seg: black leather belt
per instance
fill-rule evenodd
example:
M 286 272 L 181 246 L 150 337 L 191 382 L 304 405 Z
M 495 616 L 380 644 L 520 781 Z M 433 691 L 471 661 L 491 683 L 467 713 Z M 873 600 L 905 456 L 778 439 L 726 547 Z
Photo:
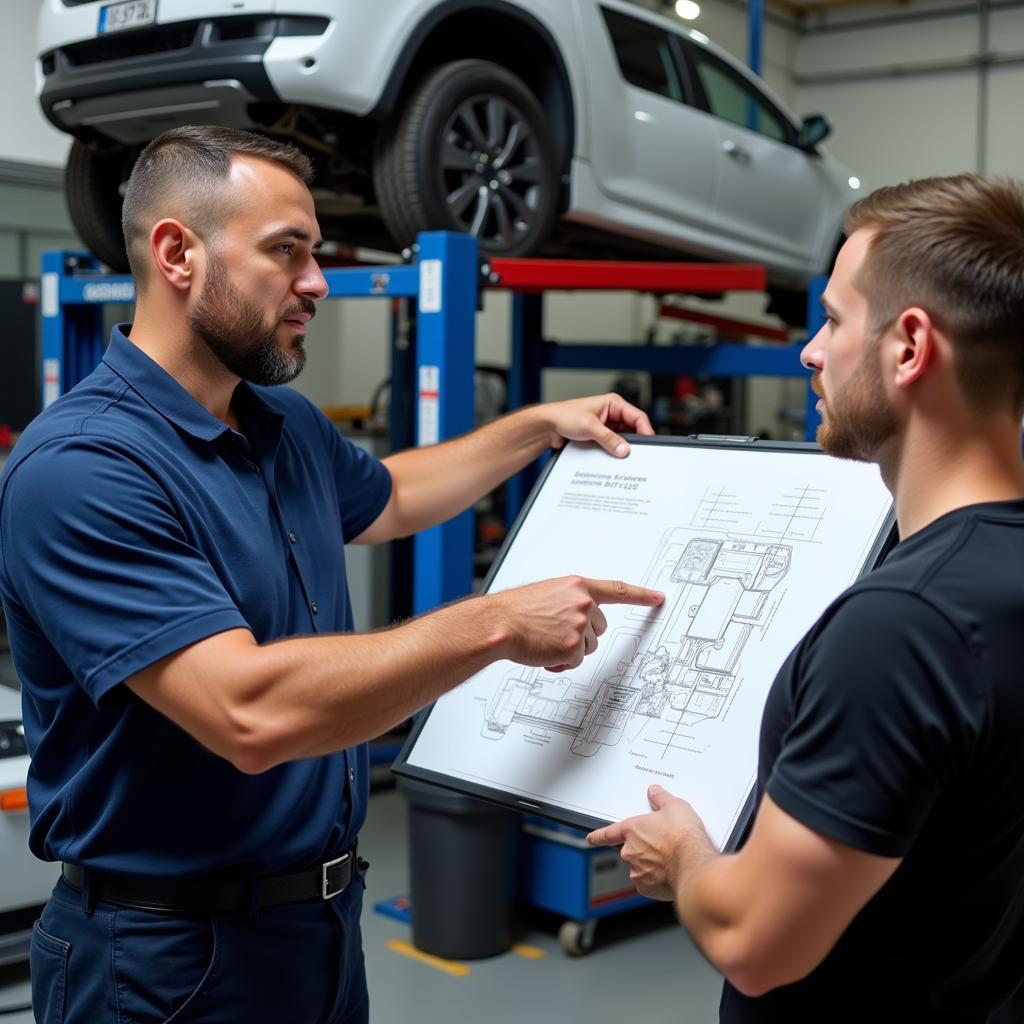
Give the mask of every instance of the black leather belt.
M 342 893 L 360 870 L 365 870 L 366 864 L 358 859 L 354 846 L 339 857 L 308 870 L 292 874 L 263 876 L 254 878 L 209 876 L 177 878 L 161 878 L 88 870 L 88 881 L 91 900 L 106 901 L 118 905 L 160 912 L 208 914 L 212 913 L 247 912 L 257 908 L 314 900 L 329 900 Z M 79 890 L 85 889 L 87 869 L 64 862 L 61 873 L 68 884 Z

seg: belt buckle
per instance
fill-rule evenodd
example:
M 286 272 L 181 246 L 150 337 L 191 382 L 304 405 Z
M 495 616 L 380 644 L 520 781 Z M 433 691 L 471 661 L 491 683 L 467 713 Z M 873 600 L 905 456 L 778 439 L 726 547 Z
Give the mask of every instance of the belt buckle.
M 352 856 L 351 850 L 332 860 L 321 865 L 321 896 L 324 901 L 332 899 L 344 891 L 348 884 L 348 881 L 339 888 L 332 891 L 330 887 L 329 877 L 329 873 L 331 869 L 350 860 Z

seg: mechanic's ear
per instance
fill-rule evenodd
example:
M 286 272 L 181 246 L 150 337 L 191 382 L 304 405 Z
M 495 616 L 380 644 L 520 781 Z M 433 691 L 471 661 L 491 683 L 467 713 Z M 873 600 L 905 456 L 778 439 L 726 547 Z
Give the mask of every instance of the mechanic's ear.
M 175 219 L 165 219 L 158 222 L 153 228 L 150 235 L 150 257 L 157 272 L 175 289 L 187 291 L 194 279 L 197 250 L 199 243 L 198 236 Z

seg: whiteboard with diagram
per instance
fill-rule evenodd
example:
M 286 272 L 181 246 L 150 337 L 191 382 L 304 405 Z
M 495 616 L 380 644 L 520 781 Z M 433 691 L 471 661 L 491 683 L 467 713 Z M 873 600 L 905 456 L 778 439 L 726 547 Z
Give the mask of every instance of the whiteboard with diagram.
M 755 780 L 760 720 L 769 688 L 785 657 L 833 599 L 878 560 L 895 535 L 891 499 L 875 466 L 822 455 L 817 445 L 762 442 L 754 439 L 632 438 L 629 457 L 620 461 L 593 446 L 570 444 L 550 461 L 484 583 L 486 593 L 569 574 L 637 583 L 664 591 L 665 601 L 658 609 L 605 604 L 608 627 L 595 652 L 573 671 L 556 672 L 497 661 L 422 712 L 395 768 L 398 773 L 589 829 L 648 810 L 646 788 L 654 781 L 694 804 L 718 848 L 726 848 L 743 826 Z

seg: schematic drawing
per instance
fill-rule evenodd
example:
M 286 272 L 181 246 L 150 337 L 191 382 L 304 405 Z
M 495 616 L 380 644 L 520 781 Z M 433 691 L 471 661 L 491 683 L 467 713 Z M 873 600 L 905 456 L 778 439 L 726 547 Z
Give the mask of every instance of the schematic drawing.
M 513 723 L 569 735 L 571 753 L 589 758 L 603 747 L 617 744 L 626 732 L 632 740 L 653 720 L 659 720 L 669 735 L 662 745 L 667 753 L 677 729 L 722 716 L 739 684 L 741 654 L 753 631 L 767 629 L 782 596 L 772 594 L 790 569 L 793 548 L 785 544 L 695 536 L 692 530 L 673 528 L 665 532 L 645 576 L 646 584 L 665 592 L 665 603 L 657 610 L 631 608 L 626 623 L 601 642 L 605 652 L 588 680 L 520 667 L 507 674 L 487 704 L 482 736 L 499 741 Z

